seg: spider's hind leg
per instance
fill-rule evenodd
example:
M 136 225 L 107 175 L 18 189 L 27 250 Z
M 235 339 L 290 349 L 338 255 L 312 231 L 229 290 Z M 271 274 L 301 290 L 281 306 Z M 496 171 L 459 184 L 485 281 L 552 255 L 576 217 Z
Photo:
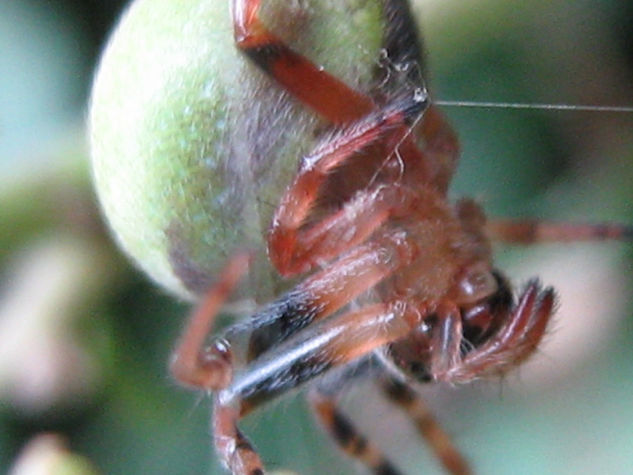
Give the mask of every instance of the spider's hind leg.
M 411 419 L 419 433 L 425 440 L 437 458 L 442 464 L 448 473 L 455 475 L 466 475 L 471 473 L 468 464 L 449 436 L 434 417 L 418 393 L 407 384 L 385 373 L 380 379 L 381 388 L 389 400 L 406 412 Z
M 378 448 L 361 434 L 357 430 L 350 420 L 338 409 L 335 397 L 331 392 L 316 384 L 309 392 L 308 399 L 316 417 L 343 452 L 362 463 L 373 473 L 377 475 L 397 475 L 401 473 L 385 457 Z

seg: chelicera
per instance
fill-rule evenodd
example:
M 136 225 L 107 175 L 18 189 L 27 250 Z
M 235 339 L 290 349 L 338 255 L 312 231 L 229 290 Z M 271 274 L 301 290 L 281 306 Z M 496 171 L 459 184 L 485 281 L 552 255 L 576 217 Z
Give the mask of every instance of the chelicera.
M 533 280 L 517 293 L 492 262 L 491 239 L 527 243 L 544 240 L 600 239 L 630 237 L 632 229 L 615 225 L 573 225 L 529 221 L 487 220 L 481 208 L 469 198 L 450 203 L 446 194 L 459 157 L 457 135 L 429 100 L 418 66 L 422 61 L 417 30 L 406 1 L 384 0 L 382 9 L 388 20 L 383 44 L 385 56 L 393 67 L 373 94 L 357 92 L 292 50 L 260 21 L 260 0 L 231 0 L 236 46 L 280 86 L 332 125 L 309 155 L 302 158 L 296 176 L 276 207 L 267 240 L 269 258 L 281 276 L 308 275 L 293 288 L 245 320 L 230 327 L 210 344 L 205 343 L 217 314 L 248 266 L 249 254 L 232 257 L 191 318 L 170 365 L 174 377 L 185 384 L 214 392 L 213 426 L 215 447 L 224 465 L 235 475 L 263 474 L 263 462 L 238 427 L 239 420 L 267 401 L 311 381 L 308 397 L 316 415 L 342 449 L 377 474 L 400 473 L 375 445 L 363 437 L 337 407 L 336 398 L 340 383 L 361 372 L 368 362 L 378 362 L 379 383 L 388 399 L 408 413 L 447 471 L 456 475 L 470 472 L 466 461 L 426 409 L 414 386 L 419 383 L 436 382 L 463 383 L 479 378 L 503 374 L 533 354 L 548 327 L 556 302 L 555 291 Z

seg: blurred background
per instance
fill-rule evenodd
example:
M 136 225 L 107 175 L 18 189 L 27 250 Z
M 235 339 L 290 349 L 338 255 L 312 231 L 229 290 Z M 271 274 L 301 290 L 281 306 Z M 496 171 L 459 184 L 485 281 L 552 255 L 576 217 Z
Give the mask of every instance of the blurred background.
M 91 188 L 84 120 L 92 74 L 101 48 L 125 2 L 107 1 L 22 0 L 0 2 L 0 466 L 24 474 L 62 459 L 76 473 L 221 473 L 210 445 L 208 397 L 181 389 L 167 376 L 166 363 L 189 308 L 154 287 L 119 255 L 103 227 Z M 421 391 L 479 473 L 498 474 L 630 473 L 633 462 L 633 310 L 633 242 L 498 248 L 498 264 L 519 286 L 535 274 L 558 289 L 562 300 L 552 329 L 538 355 L 503 381 L 483 382 L 465 387 L 429 387 Z M 416 0 L 415 7 L 425 38 L 431 87 L 436 99 L 633 106 L 633 4 L 625 0 L 557 0 L 522 2 L 511 0 Z M 482 201 L 491 216 L 529 216 L 578 221 L 613 221 L 633 223 L 633 114 L 444 108 L 462 139 L 463 159 L 453 187 L 453 196 L 471 195 Z M 288 468 L 302 474 L 354 473 L 353 465 L 344 460 L 316 427 L 301 397 L 291 396 L 250 417 L 243 425 L 272 468 Z M 374 396 L 369 382 L 346 393 L 343 405 L 366 434 L 387 445 L 387 452 L 409 473 L 442 473 L 401 414 Z

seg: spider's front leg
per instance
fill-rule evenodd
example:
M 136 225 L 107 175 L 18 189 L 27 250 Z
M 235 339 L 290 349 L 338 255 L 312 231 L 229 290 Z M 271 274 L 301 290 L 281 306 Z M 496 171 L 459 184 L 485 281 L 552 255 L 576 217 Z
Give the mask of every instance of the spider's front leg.
M 325 138 L 309 156 L 303 158 L 300 168 L 294 181 L 284 195 L 276 211 L 268 239 L 270 258 L 280 273 L 287 275 L 308 271 L 314 264 L 330 260 L 363 241 L 389 218 L 396 203 L 401 207 L 406 206 L 403 202 L 407 198 L 400 195 L 401 189 L 395 184 L 376 185 L 365 190 L 360 191 L 338 211 L 309 226 L 304 227 L 324 182 L 329 174 L 356 153 L 388 138 L 398 138 L 402 140 L 410 131 L 406 126 L 420 116 L 427 106 L 427 96 L 421 91 L 415 90 L 395 99 L 383 109 L 374 112 Z

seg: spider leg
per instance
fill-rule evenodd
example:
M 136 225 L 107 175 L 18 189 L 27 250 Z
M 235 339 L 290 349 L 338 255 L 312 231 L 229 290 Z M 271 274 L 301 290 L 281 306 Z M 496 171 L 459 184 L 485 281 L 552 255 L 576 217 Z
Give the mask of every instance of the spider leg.
M 417 316 L 409 316 L 405 305 L 398 302 L 389 305 L 379 304 L 326 321 L 316 329 L 308 328 L 293 339 L 255 358 L 245 372 L 236 377 L 232 369 L 232 354 L 228 343 L 217 343 L 209 348 L 204 348 L 204 341 L 221 306 L 247 267 L 249 256 L 239 255 L 232 258 L 221 273 L 217 284 L 209 290 L 202 303 L 193 314 L 175 351 L 171 364 L 172 375 L 182 383 L 210 390 L 218 390 L 213 418 L 214 437 L 216 448 L 226 466 L 236 475 L 253 475 L 263 473 L 262 462 L 252 446 L 236 425 L 238 420 L 263 401 L 319 375 L 330 367 L 343 364 L 362 356 L 389 341 L 400 338 L 407 334 Z M 296 310 L 310 313 L 307 321 L 287 333 L 286 338 L 316 319 L 329 315 L 393 271 L 397 257 L 392 255 L 385 246 L 373 241 L 354 249 L 326 271 L 316 274 L 299 285 L 299 294 L 308 293 L 313 297 L 311 309 L 300 304 Z
M 372 288 L 399 268 L 410 264 L 414 256 L 410 249 L 410 243 L 397 232 L 383 232 L 375 236 L 372 240 L 353 248 L 328 267 L 310 276 L 283 296 L 264 308 L 244 324 L 235 326 L 233 332 L 250 332 L 249 359 L 253 359 L 272 347 L 283 341 L 314 322 L 329 316 L 366 291 Z
M 230 293 L 246 270 L 250 256 L 246 254 L 235 255 L 221 272 L 218 282 L 207 293 L 192 315 L 172 356 L 170 367 L 173 377 L 184 384 L 209 390 L 216 390 L 226 388 L 232 379 L 232 354 L 229 343 L 241 334 L 250 333 L 249 360 L 253 360 L 272 346 L 285 340 L 309 325 L 332 314 L 394 272 L 398 267 L 410 264 L 407 248 L 408 243 L 397 234 L 391 235 L 387 231 L 371 241 L 354 248 L 330 266 L 306 279 L 289 292 L 257 313 L 244 323 L 235 324 L 226 331 L 225 338 L 217 341 L 213 346 L 204 348 L 205 339 L 210 332 L 217 314 Z
M 419 433 L 426 441 L 447 472 L 456 475 L 466 475 L 471 473 L 468 464 L 452 441 L 449 435 L 444 431 L 418 393 L 407 384 L 386 374 L 379 379 L 382 389 L 391 402 L 401 407 L 412 419 Z
M 334 396 L 315 385 L 308 394 L 308 399 L 315 415 L 341 449 L 350 456 L 358 460 L 365 465 L 374 473 L 378 475 L 396 475 L 400 473 L 384 456 L 377 447 L 360 434 L 348 418 L 338 410 Z
M 226 468 L 230 470 L 233 475 L 264 475 L 264 469 L 261 459 L 252 445 L 237 426 L 237 422 L 240 418 L 239 405 L 232 401 L 224 401 L 221 392 L 215 395 L 212 423 L 215 447 Z
M 496 333 L 489 338 L 485 343 L 469 352 L 458 362 L 451 367 L 434 373 L 435 379 L 451 382 L 467 382 L 481 376 L 502 374 L 530 356 L 538 345 L 544 334 L 555 305 L 555 295 L 552 287 L 542 290 L 538 281 L 531 281 L 520 297 L 518 302 Z
M 340 125 L 357 120 L 377 109 L 378 105 L 368 96 L 350 87 L 286 45 L 281 38 L 269 31 L 259 18 L 260 0 L 231 0 L 231 7 L 236 45 L 260 68 L 275 79 L 287 91 L 331 123 Z M 456 166 L 459 149 L 457 137 L 440 112 L 434 107 L 430 107 L 429 117 L 422 120 L 417 133 L 423 137 L 425 145 L 423 153 L 410 135 L 398 144 L 400 153 L 418 164 L 422 181 L 435 184 L 438 189 L 445 191 Z M 404 2 L 391 0 L 385 2 L 384 11 L 387 26 L 383 46 L 393 64 L 410 66 L 407 77 L 409 84 L 424 89 L 418 67 L 422 63 L 416 26 L 409 10 Z
M 426 106 L 426 96 L 420 96 L 413 92 L 403 97 L 399 97 L 384 108 L 368 115 L 323 140 L 311 155 L 304 158 L 294 181 L 284 195 L 276 211 L 268 239 L 270 258 L 282 275 L 289 275 L 307 271 L 314 263 L 330 259 L 364 240 L 389 217 L 390 211 L 398 200 L 392 195 L 398 192 L 399 186 L 380 187 L 359 192 L 337 212 L 306 228 L 302 229 L 317 199 L 321 187 L 330 173 L 353 155 L 390 135 L 402 138 L 407 132 L 406 125 L 421 113 Z
M 264 71 L 272 76 L 289 92 L 332 123 L 341 124 L 360 118 L 375 108 L 374 102 L 367 96 L 351 88 L 287 46 L 281 39 L 267 29 L 260 20 L 259 11 L 261 0 L 232 0 L 231 7 L 236 45 L 256 64 Z
M 353 249 L 327 269 L 308 278 L 287 295 L 244 324 L 237 324 L 226 332 L 227 342 L 202 352 L 204 340 L 222 303 L 245 269 L 245 257 L 233 258 L 222 273 L 218 284 L 210 290 L 200 308 L 194 313 L 174 354 L 171 373 L 181 382 L 211 390 L 218 390 L 213 420 L 216 447 L 225 465 L 237 475 L 262 474 L 262 461 L 237 426 L 240 418 L 262 403 L 317 376 L 333 366 L 342 365 L 369 352 L 387 342 L 405 336 L 417 322 L 418 315 L 409 315 L 404 304 L 377 305 L 325 321 L 321 326 L 305 328 L 314 321 L 328 316 L 391 273 L 400 265 L 406 265 L 406 244 L 398 237 L 383 233 L 382 239 L 376 239 Z M 249 366 L 236 376 L 233 372 L 230 345 L 231 337 L 244 331 L 252 331 Z
M 242 275 L 246 272 L 250 258 L 249 254 L 238 254 L 229 261 L 221 273 L 218 281 L 207 293 L 190 318 L 183 334 L 172 356 L 170 364 L 170 372 L 175 379 L 184 384 L 209 390 L 215 390 L 228 386 L 232 376 L 230 348 L 220 342 L 203 352 L 205 338 L 209 334 L 214 322 L 215 317 Z
M 299 333 L 296 340 L 286 342 L 268 353 L 259 348 L 263 355 L 255 354 L 249 370 L 236 377 L 233 371 L 230 341 L 223 341 L 205 349 L 204 340 L 210 331 L 216 315 L 229 294 L 247 267 L 249 255 L 239 255 L 232 258 L 221 273 L 217 284 L 211 288 L 198 308 L 193 314 L 174 353 L 171 364 L 172 375 L 182 383 L 210 390 L 218 390 L 213 418 L 214 442 L 225 465 L 236 475 L 253 475 L 263 473 L 262 462 L 250 443 L 238 428 L 238 420 L 263 401 L 300 384 L 320 374 L 331 366 L 343 364 L 367 353 L 389 340 L 400 338 L 410 331 L 404 304 L 376 305 L 357 312 L 345 314 L 314 330 L 308 328 L 305 335 Z M 278 312 L 275 320 L 267 311 L 253 318 L 255 324 L 248 325 L 240 330 L 262 329 L 280 319 L 296 317 L 302 322 L 293 328 L 294 321 L 290 321 L 281 340 L 286 339 L 313 321 L 331 314 L 393 271 L 398 260 L 396 247 L 390 251 L 384 239 L 382 245 L 373 241 L 354 249 L 328 269 L 316 274 L 300 284 L 291 294 L 303 296 L 302 301 L 273 306 Z M 240 323 L 227 332 L 227 338 L 239 329 Z M 355 338 L 347 338 L 349 332 L 359 332 Z M 295 306 L 294 312 L 286 313 L 288 306 Z M 301 312 L 308 313 L 302 321 Z
M 304 329 L 282 343 L 270 349 L 249 363 L 248 369 L 244 374 L 236 375 L 230 386 L 224 391 L 230 400 L 235 397 L 242 400 L 242 414 L 248 413 L 254 407 L 261 403 L 302 384 L 327 371 L 357 360 L 383 345 L 406 336 L 411 329 L 421 323 L 422 315 L 403 301 L 394 301 L 369 305 L 360 309 L 337 315 Z
M 236 475 L 248 475 L 261 473 L 261 460 L 239 429 L 238 421 L 258 406 L 311 380 L 329 370 L 360 359 L 387 343 L 403 338 L 416 326 L 420 325 L 422 316 L 404 302 L 395 301 L 388 303 L 375 304 L 331 318 L 303 330 L 290 339 L 264 353 L 250 363 L 243 372 L 235 374 L 230 385 L 216 394 L 213 429 L 216 446 L 225 465 Z
M 577 241 L 620 240 L 633 239 L 633 226 L 609 223 L 590 224 L 558 222 L 552 222 L 537 220 L 505 220 L 497 219 L 487 222 L 486 227 L 492 238 L 511 243 L 528 244 L 539 242 L 570 242 Z

